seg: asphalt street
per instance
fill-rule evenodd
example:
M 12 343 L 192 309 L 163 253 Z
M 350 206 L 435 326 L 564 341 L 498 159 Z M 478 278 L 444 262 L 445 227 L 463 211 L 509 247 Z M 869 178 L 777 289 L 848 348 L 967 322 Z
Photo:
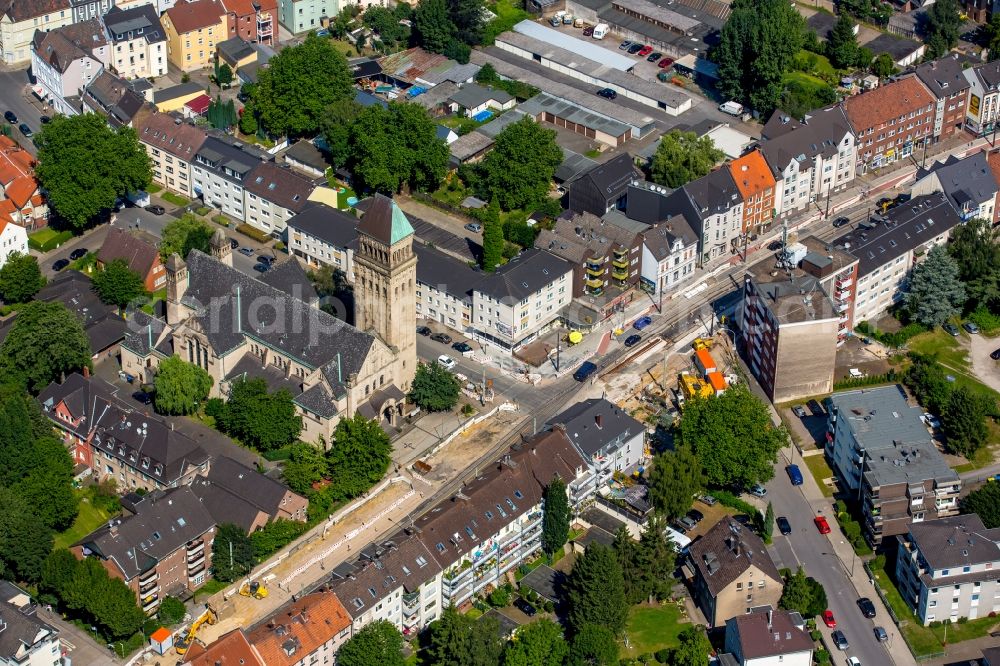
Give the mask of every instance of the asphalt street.
M 34 133 L 40 130 L 41 124 L 39 120 L 41 103 L 38 101 L 38 106 L 32 105 L 25 96 L 25 91 L 30 84 L 27 69 L 14 71 L 0 71 L 0 115 L 7 110 L 13 111 L 18 118 L 19 123 L 26 123 Z M 37 152 L 31 140 L 26 138 L 14 126 L 10 135 L 34 156 Z

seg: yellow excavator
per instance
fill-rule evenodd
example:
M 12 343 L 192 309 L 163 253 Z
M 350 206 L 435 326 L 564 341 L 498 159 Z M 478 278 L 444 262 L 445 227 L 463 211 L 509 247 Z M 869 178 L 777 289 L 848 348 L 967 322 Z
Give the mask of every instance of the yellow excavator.
M 268 597 L 268 590 L 264 585 L 255 581 L 253 582 L 246 582 L 240 587 L 239 592 L 240 596 L 252 597 L 256 599 L 262 599 Z
M 218 619 L 216 612 L 206 604 L 205 609 L 201 615 L 195 619 L 185 636 L 174 645 L 177 654 L 182 655 L 186 653 L 195 640 L 199 629 L 205 624 L 214 625 Z

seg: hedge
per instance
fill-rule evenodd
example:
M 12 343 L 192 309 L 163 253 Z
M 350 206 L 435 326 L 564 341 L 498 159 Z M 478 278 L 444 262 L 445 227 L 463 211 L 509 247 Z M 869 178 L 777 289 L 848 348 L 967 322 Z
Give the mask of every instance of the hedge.
M 55 232 L 51 230 L 43 230 L 28 237 L 28 243 L 29 247 L 40 252 L 47 252 L 54 249 L 72 238 L 73 234 L 69 231 Z M 42 241 L 37 240 L 38 237 L 44 237 Z
M 840 390 L 892 383 L 896 382 L 898 378 L 895 370 L 891 370 L 883 374 L 866 376 L 858 378 L 849 377 L 834 383 L 834 391 Z
M 888 347 L 895 348 L 901 347 L 910 339 L 915 336 L 928 330 L 927 327 L 917 323 L 912 323 L 908 324 L 896 332 L 890 333 L 876 329 L 868 321 L 861 321 L 855 327 L 856 332 L 876 340 Z
M 237 231 L 261 243 L 267 243 L 272 240 L 271 235 L 249 224 L 245 223 L 236 227 Z

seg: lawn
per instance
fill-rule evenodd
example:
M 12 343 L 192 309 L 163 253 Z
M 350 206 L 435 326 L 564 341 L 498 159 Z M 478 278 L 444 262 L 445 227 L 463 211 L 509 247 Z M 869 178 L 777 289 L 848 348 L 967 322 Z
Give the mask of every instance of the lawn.
M 218 592 L 227 588 L 230 584 L 222 581 L 211 579 L 194 592 L 195 598 L 199 598 L 204 599 Z
M 54 541 L 54 549 L 66 548 L 92 532 L 99 527 L 111 517 L 109 513 L 94 506 L 90 500 L 90 493 L 85 490 L 75 491 L 79 500 L 79 513 L 73 525 L 62 533 L 56 535 Z
M 171 192 L 164 192 L 160 197 L 169 203 L 179 207 L 186 206 L 190 201 L 186 198 Z
M 885 571 L 873 568 L 874 576 L 880 589 L 893 613 L 900 622 L 900 630 L 916 658 L 925 658 L 942 652 L 942 645 L 932 630 L 921 625 L 903 599 Z
M 640 655 L 653 653 L 662 649 L 675 647 L 679 644 L 678 635 L 691 622 L 681 606 L 669 602 L 662 605 L 654 605 L 644 604 L 632 607 L 629 612 L 626 629 L 628 647 L 623 648 L 621 656 L 625 658 L 634 658 Z
M 154 309 L 157 302 L 166 299 L 166 289 L 161 289 L 150 294 L 148 302 L 140 308 L 148 314 L 154 314 Z
M 930 629 L 943 644 L 946 639 L 948 644 L 961 642 L 987 636 L 1000 622 L 1000 618 L 995 617 L 991 618 L 987 617 L 960 623 L 953 623 L 947 627 L 947 633 L 945 626 L 938 626 Z
M 825 460 L 825 456 L 821 455 L 803 456 L 806 465 L 812 474 L 821 491 L 825 497 L 833 497 L 833 488 L 823 481 L 833 477 L 833 472 Z
M 156 194 L 163 190 L 160 185 L 154 183 L 150 183 L 145 189 L 147 193 L 152 194 Z

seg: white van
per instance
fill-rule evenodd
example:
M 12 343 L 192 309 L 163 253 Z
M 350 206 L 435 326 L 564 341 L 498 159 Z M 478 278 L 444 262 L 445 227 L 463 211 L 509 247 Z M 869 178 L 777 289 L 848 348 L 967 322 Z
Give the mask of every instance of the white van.
M 719 110 L 734 117 L 738 117 L 743 114 L 744 108 L 742 105 L 734 101 L 728 101 L 719 105 Z
M 595 26 L 592 36 L 595 39 L 602 39 L 608 34 L 609 30 L 609 25 L 602 23 L 600 23 Z
M 665 529 L 665 535 L 669 541 L 673 543 L 679 553 L 685 553 L 692 542 L 692 539 L 667 526 Z

